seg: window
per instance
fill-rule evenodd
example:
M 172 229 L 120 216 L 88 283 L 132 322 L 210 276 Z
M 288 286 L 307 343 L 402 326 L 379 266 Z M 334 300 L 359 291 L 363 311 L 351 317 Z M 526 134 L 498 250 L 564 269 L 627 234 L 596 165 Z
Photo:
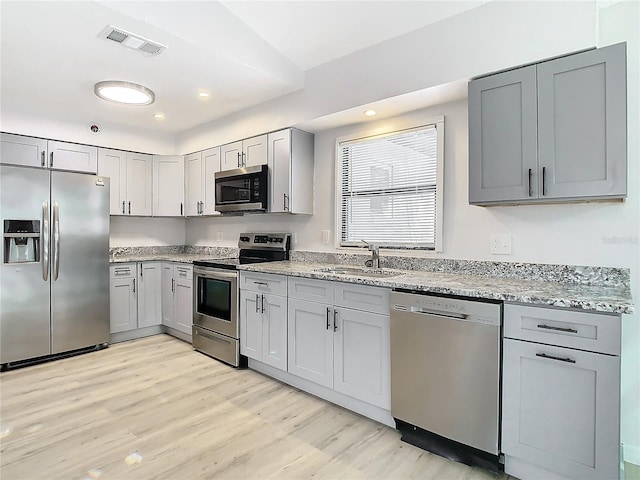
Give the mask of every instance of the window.
M 440 250 L 442 205 L 443 136 L 444 122 L 441 118 L 433 124 L 387 134 L 338 142 L 338 183 L 340 190 L 338 222 L 341 235 L 340 246 L 362 246 L 362 240 L 389 248 L 418 248 Z

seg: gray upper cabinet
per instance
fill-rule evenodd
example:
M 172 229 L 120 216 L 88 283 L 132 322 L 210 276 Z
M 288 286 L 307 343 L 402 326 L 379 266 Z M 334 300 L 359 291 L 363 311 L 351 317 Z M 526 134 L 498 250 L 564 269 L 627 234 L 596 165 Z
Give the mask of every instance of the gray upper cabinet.
M 627 156 L 626 145 L 626 45 L 623 43 L 556 59 L 475 80 L 469 83 L 469 203 L 481 205 L 571 200 L 620 198 L 626 196 Z
M 25 166 L 37 167 L 96 174 L 97 170 L 97 147 L 35 138 L 19 135 L 1 133 L 0 163 Z

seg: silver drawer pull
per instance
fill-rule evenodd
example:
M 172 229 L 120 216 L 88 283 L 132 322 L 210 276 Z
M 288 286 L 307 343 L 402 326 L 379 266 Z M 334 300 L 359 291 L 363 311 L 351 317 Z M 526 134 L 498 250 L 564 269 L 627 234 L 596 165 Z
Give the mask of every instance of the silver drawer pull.
M 536 356 L 542 358 L 555 360 L 574 364 L 577 362 L 576 361 L 568 357 L 565 358 L 553 356 L 542 353 L 536 353 Z
M 575 329 L 569 328 L 556 327 L 542 324 L 537 325 L 537 328 L 551 330 L 569 333 L 577 333 L 579 332 Z
M 253 283 L 257 285 L 269 286 L 268 285 L 268 284 L 269 283 L 265 282 L 254 281 Z

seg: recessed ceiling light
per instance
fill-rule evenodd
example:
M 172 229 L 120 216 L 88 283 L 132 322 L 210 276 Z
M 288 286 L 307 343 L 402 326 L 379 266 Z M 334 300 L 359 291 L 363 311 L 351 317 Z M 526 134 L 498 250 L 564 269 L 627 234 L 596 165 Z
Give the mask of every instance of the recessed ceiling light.
M 200 98 L 205 99 L 209 97 L 209 93 L 205 92 L 200 92 L 199 95 Z
M 153 118 L 160 119 L 164 119 L 165 117 L 163 113 L 157 113 L 153 115 L 155 117 Z
M 111 102 L 130 105 L 147 105 L 152 104 L 155 100 L 155 94 L 149 89 L 141 85 L 122 81 L 103 81 L 94 85 L 94 92 L 98 97 Z
M 372 116 L 376 115 L 376 111 L 372 110 L 368 110 L 363 113 L 367 116 Z

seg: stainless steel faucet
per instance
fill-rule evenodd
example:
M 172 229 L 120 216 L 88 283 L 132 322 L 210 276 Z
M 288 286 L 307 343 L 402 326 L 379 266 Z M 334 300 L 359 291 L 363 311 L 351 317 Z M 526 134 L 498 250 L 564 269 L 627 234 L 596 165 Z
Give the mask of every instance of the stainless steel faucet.
M 371 265 L 372 268 L 378 269 L 380 268 L 379 257 L 379 246 L 373 243 L 368 242 L 364 240 L 360 240 L 363 242 L 367 245 L 368 249 L 368 250 L 372 252 Z M 369 261 L 365 262 L 369 264 Z

